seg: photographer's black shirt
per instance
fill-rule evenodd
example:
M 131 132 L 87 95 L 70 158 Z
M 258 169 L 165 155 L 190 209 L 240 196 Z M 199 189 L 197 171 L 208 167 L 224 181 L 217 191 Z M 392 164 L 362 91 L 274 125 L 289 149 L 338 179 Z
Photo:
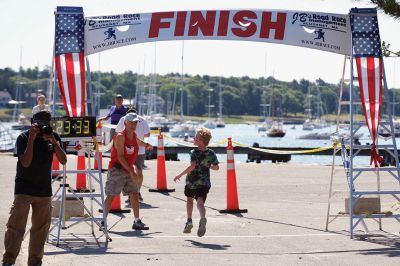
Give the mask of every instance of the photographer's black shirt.
M 17 171 L 15 181 L 15 194 L 22 194 L 43 197 L 48 197 L 52 195 L 51 180 L 51 172 L 54 147 L 47 142 L 41 137 L 36 137 L 33 146 L 33 155 L 31 165 L 27 168 L 23 167 L 18 157 L 25 153 L 28 141 L 29 131 L 25 131 L 19 135 L 16 142 L 18 159 L 17 166 Z M 57 133 L 53 133 L 57 141 L 60 142 L 60 138 Z

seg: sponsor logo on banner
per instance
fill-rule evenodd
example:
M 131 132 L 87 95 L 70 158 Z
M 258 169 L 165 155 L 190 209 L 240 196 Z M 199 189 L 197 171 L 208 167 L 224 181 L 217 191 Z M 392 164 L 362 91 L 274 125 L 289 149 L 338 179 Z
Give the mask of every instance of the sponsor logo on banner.
M 91 46 L 90 49 L 94 51 L 94 54 L 97 50 L 102 51 L 118 47 L 132 44 L 136 43 L 137 38 L 136 37 L 134 28 L 141 25 L 141 14 L 122 14 L 124 15 L 100 16 L 87 18 L 85 21 L 85 36 L 87 40 L 88 36 L 92 41 L 90 43 Z
M 350 55 L 350 31 L 348 15 L 274 10 L 204 10 L 202 11 L 175 11 L 93 17 L 86 18 L 87 22 L 85 26 L 85 54 L 90 54 L 122 46 L 146 42 L 177 40 L 236 40 L 277 43 L 304 47 L 342 54 Z
M 295 25 L 300 28 L 306 33 L 305 38 L 301 38 L 298 45 L 317 49 L 326 50 L 345 54 L 350 53 L 349 49 L 350 45 L 350 33 L 349 20 L 347 15 L 317 13 L 301 12 L 294 12 L 292 16 L 291 24 Z M 338 42 L 338 36 L 342 36 L 344 42 Z

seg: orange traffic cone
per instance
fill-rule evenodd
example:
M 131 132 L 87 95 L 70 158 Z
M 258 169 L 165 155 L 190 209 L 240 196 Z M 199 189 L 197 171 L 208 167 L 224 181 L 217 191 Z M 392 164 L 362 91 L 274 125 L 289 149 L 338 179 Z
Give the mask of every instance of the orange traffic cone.
M 176 190 L 174 189 L 168 189 L 167 186 L 166 176 L 165 157 L 165 151 L 163 141 L 163 136 L 161 133 L 161 129 L 159 128 L 158 142 L 157 151 L 157 188 L 155 189 L 149 189 L 149 192 L 162 192 L 160 193 L 167 192 L 173 192 Z
M 59 171 L 60 169 L 59 161 L 58 158 L 54 152 L 53 154 L 52 169 L 52 171 Z M 55 173 L 53 172 L 52 174 L 52 178 L 56 178 L 61 174 Z
M 80 148 L 77 153 L 77 170 L 85 170 L 85 152 L 81 147 L 79 143 L 78 149 L 79 148 Z M 77 173 L 76 178 L 76 190 L 79 191 L 86 190 L 86 174 L 82 173 Z
M 111 206 L 110 213 L 129 213 L 132 211 L 129 209 L 121 209 L 121 199 L 120 195 L 116 195 L 112 201 Z M 101 209 L 99 209 L 99 212 L 101 213 L 104 211 Z
M 227 209 L 218 211 L 221 213 L 248 213 L 247 209 L 239 209 L 238 196 L 237 190 L 236 177 L 234 161 L 234 153 L 231 138 L 228 138 L 227 153 Z
M 82 147 L 80 143 L 79 143 L 74 147 L 76 148 L 78 157 L 77 158 L 77 170 L 80 171 L 84 171 L 86 170 L 85 161 L 85 151 Z M 91 191 L 86 187 L 86 174 L 84 173 L 77 173 L 76 178 L 76 187 L 75 192 L 84 192 L 86 193 Z M 94 191 L 93 189 L 92 192 Z
M 102 173 L 103 172 L 107 171 L 107 169 L 102 169 L 102 161 L 103 157 L 101 149 L 102 147 L 102 126 L 101 122 L 98 122 L 96 128 L 96 133 L 97 147 L 94 160 L 94 169 L 97 170 L 101 169 Z
M 111 206 L 110 213 L 130 213 L 131 210 L 129 209 L 121 209 L 121 199 L 120 195 L 117 195 L 113 200 Z

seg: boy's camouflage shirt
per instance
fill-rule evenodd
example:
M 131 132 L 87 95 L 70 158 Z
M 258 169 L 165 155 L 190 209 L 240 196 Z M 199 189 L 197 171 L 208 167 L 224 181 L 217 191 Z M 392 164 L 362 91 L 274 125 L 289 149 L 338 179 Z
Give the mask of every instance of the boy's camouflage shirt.
M 187 174 L 186 181 L 186 185 L 191 189 L 196 189 L 202 187 L 211 187 L 210 176 L 210 166 L 213 165 L 219 164 L 219 162 L 214 151 L 208 148 L 206 151 L 202 151 L 196 148 L 191 150 L 189 154 L 191 159 L 191 163 L 195 162 L 196 166 L 194 170 Z

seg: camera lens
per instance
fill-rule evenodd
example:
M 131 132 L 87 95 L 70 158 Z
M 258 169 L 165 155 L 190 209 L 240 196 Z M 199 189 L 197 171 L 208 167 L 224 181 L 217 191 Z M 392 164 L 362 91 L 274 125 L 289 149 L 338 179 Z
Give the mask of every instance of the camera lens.
M 46 134 L 48 135 L 53 133 L 53 130 L 51 126 L 45 125 L 41 127 L 41 133 Z

